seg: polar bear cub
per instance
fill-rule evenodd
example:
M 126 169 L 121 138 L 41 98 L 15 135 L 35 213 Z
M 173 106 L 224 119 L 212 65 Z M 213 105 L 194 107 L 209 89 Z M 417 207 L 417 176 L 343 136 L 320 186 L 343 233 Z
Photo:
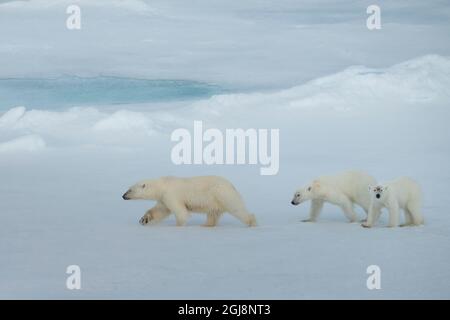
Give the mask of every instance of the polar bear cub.
M 372 227 L 377 221 L 380 215 L 382 207 L 386 207 L 389 211 L 389 227 L 396 227 L 399 223 L 399 213 L 400 209 L 403 209 L 405 216 L 405 223 L 401 226 L 412 225 L 420 225 L 424 222 L 421 210 L 421 201 L 422 193 L 420 187 L 417 182 L 407 177 L 402 177 L 384 184 L 369 187 L 369 192 L 371 196 L 371 205 L 369 211 L 368 218 L 366 222 L 361 225 L 364 227 Z
M 215 176 L 200 176 L 198 177 L 185 178 L 173 177 L 164 177 L 152 180 L 146 180 L 139 182 L 134 185 L 122 196 L 124 200 L 137 199 L 153 200 L 157 201 L 156 205 L 147 211 L 140 221 L 142 225 L 149 223 L 154 224 L 161 221 L 172 213 L 175 214 L 177 226 L 184 226 L 191 212 L 206 213 L 207 219 L 204 225 L 209 227 L 216 226 L 221 216 L 224 212 L 228 212 L 245 224 L 249 226 L 256 226 L 256 217 L 248 212 L 242 199 L 240 194 L 229 181 L 221 177 Z
M 307 222 L 314 222 L 319 215 L 325 202 L 334 204 L 340 207 L 351 222 L 357 221 L 357 215 L 352 207 L 355 203 L 362 207 L 367 215 L 370 205 L 370 196 L 367 191 L 369 186 L 375 184 L 376 180 L 371 176 L 366 173 L 358 171 L 348 171 L 339 174 L 319 177 L 304 187 L 297 190 L 291 202 L 292 205 L 297 205 L 307 200 L 311 200 L 309 219 L 302 221 Z

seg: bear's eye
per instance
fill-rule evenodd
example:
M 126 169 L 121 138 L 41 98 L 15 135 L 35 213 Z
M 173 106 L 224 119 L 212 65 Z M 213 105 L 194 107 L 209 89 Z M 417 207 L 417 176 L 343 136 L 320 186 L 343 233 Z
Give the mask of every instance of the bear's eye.
M 311 191 L 311 187 L 307 187 L 309 188 L 306 190 Z

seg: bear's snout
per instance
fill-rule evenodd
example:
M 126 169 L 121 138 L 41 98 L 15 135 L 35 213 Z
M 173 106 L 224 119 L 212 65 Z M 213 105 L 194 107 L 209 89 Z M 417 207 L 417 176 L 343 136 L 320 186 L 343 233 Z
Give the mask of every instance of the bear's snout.
M 298 205 L 298 203 L 296 203 L 293 199 L 291 202 L 292 205 Z
M 128 191 L 126 192 L 122 195 L 123 200 L 124 199 L 125 200 L 129 200 L 130 198 L 128 195 L 129 191 Z
M 382 196 L 380 194 L 376 194 L 376 198 L 378 199 Z

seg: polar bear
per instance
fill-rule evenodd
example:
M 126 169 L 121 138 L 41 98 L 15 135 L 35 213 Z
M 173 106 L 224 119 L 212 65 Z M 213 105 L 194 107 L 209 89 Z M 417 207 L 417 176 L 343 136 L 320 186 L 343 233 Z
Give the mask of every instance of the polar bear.
M 357 221 L 357 215 L 353 208 L 353 204 L 358 204 L 368 213 L 370 205 L 370 196 L 367 191 L 369 186 L 375 184 L 376 180 L 371 176 L 366 173 L 358 171 L 348 171 L 339 174 L 319 177 L 304 187 L 296 191 L 291 202 L 292 205 L 298 205 L 307 200 L 311 200 L 309 219 L 303 220 L 305 222 L 315 222 L 321 211 L 324 203 L 327 202 L 340 206 L 351 223 Z
M 149 223 L 154 224 L 161 221 L 172 213 L 175 214 L 177 226 L 185 226 L 190 212 L 207 213 L 207 219 L 204 225 L 210 227 L 216 226 L 221 216 L 224 212 L 228 212 L 245 224 L 249 226 L 256 226 L 256 217 L 248 212 L 242 199 L 240 194 L 229 181 L 221 177 L 215 176 L 200 176 L 198 177 L 183 178 L 175 177 L 163 177 L 158 179 L 141 181 L 132 186 L 122 197 L 125 200 L 137 199 L 156 200 L 157 202 L 155 206 L 147 211 L 140 221 L 142 225 Z
M 381 185 L 369 186 L 369 193 L 371 196 L 371 205 L 370 207 L 367 221 L 362 224 L 363 227 L 372 227 L 377 221 L 380 215 L 382 207 L 386 207 L 389 211 L 389 227 L 396 227 L 399 223 L 399 213 L 400 209 L 403 209 L 405 216 L 405 223 L 400 226 L 415 225 L 420 225 L 424 222 L 421 210 L 421 189 L 417 182 L 410 178 L 406 177 L 402 177 Z

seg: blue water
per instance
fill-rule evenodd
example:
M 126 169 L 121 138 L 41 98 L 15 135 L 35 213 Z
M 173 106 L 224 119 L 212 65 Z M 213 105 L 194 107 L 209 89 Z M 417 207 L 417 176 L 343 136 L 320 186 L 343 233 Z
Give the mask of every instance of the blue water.
M 225 91 L 217 86 L 200 82 L 181 80 L 152 80 L 112 77 L 83 78 L 71 76 L 67 76 L 54 79 L 38 79 L 18 78 L 0 79 L 0 110 L 5 110 L 19 105 L 36 109 L 57 109 L 75 106 L 97 106 L 119 104 L 125 104 L 153 102 L 165 102 L 206 98 Z

